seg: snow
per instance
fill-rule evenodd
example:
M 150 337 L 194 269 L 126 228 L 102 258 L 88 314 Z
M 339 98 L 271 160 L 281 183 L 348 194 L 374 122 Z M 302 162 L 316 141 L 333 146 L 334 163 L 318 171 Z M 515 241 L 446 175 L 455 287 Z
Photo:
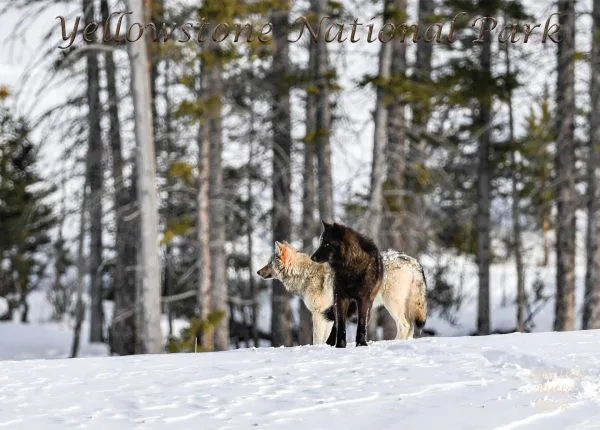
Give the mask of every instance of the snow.
M 573 332 L 497 335 L 484 337 L 424 338 L 408 341 L 386 341 L 371 343 L 368 347 L 339 349 L 323 346 L 246 349 L 218 353 L 154 355 L 124 357 L 39 360 L 0 363 L 0 427 L 15 429 L 50 429 L 80 427 L 92 429 L 166 428 L 187 429 L 303 428 L 320 429 L 415 429 L 420 428 L 469 429 L 600 429 L 600 331 Z
M 0 322 L 0 360 L 25 360 L 43 358 L 64 358 L 69 357 L 73 334 L 72 329 L 56 323 L 34 324 L 25 324 Z M 109 353 L 105 344 L 88 344 L 88 331 L 85 327 L 82 331 L 80 350 L 79 355 L 83 357 L 96 356 L 105 356 Z

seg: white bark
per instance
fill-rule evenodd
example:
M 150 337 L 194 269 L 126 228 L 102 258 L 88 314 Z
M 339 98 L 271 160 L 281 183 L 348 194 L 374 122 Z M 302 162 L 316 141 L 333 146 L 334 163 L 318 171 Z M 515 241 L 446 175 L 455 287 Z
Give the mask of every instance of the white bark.
M 162 338 L 160 324 L 161 311 L 160 296 L 160 271 L 158 254 L 157 197 L 155 175 L 155 158 L 153 134 L 151 89 L 146 39 L 142 37 L 136 42 L 128 44 L 131 66 L 131 83 L 134 106 L 135 130 L 137 154 L 138 194 L 141 223 L 140 240 L 140 263 L 138 267 L 140 278 L 140 285 L 138 291 L 137 305 L 139 309 L 141 326 L 137 327 L 140 353 L 162 353 Z M 128 0 L 128 10 L 132 11 L 131 23 L 144 23 L 144 9 L 142 0 Z
M 375 114 L 373 154 L 370 187 L 370 194 L 367 225 L 365 229 L 368 236 L 375 240 L 379 237 L 379 232 L 382 215 L 382 190 L 386 172 L 385 149 L 387 140 L 388 110 L 385 104 L 386 91 L 381 87 L 377 89 L 377 98 Z M 378 77 L 381 81 L 389 80 L 392 56 L 392 47 L 391 43 L 381 44 Z

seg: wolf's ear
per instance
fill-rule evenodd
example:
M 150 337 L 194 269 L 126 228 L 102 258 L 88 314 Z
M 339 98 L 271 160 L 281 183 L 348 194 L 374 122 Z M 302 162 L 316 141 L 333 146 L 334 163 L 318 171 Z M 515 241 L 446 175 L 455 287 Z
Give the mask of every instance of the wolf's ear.
M 321 221 L 322 223 L 324 228 L 327 229 L 332 227 L 334 225 L 326 222 L 327 221 L 321 220 Z
M 280 258 L 284 266 L 289 264 L 291 259 L 292 253 L 289 248 L 284 246 L 281 250 Z
M 280 255 L 284 246 L 283 244 L 277 241 L 275 241 L 275 250 L 276 254 Z

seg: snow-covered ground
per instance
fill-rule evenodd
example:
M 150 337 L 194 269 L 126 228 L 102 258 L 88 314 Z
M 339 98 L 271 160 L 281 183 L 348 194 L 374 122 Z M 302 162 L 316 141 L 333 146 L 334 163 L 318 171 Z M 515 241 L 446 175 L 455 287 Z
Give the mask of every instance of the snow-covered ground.
M 180 354 L 63 360 L 37 360 L 0 363 L 0 426 L 12 429 L 57 429 L 72 428 L 103 429 L 244 429 L 248 428 L 337 429 L 549 429 L 600 429 L 600 331 L 575 332 L 497 335 L 484 337 L 424 338 L 411 341 L 384 341 L 362 348 L 335 349 L 328 346 L 248 349 L 217 353 Z
M 45 358 L 64 358 L 69 357 L 73 336 L 72 330 L 59 324 L 50 323 L 42 324 L 26 324 L 1 322 L 0 327 L 0 360 L 21 360 Z M 89 344 L 87 330 L 83 330 L 80 347 L 79 356 L 85 357 L 94 356 L 106 356 L 109 350 L 104 344 Z M 0 383 L 0 397 L 3 389 Z

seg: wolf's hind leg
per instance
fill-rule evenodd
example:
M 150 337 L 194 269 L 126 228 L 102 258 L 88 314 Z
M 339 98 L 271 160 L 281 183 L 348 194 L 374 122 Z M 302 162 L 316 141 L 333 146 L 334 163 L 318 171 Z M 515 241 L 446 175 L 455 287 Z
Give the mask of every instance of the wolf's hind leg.
M 397 329 L 395 340 L 400 340 L 412 338 L 411 334 L 412 330 L 408 321 L 405 316 L 405 307 L 401 301 L 396 299 L 389 294 L 384 295 L 384 305 L 393 319 L 396 325 Z
M 330 332 L 327 339 L 326 344 L 331 346 L 335 346 L 336 344 L 336 327 L 335 323 L 333 323 L 330 329 Z
M 414 330 L 408 320 L 402 315 L 394 318 L 396 323 L 397 329 L 396 340 L 404 340 L 412 338 L 412 334 Z
M 409 330 L 407 339 L 413 339 L 414 337 L 415 325 L 413 321 L 409 321 Z
M 332 333 L 333 333 L 334 338 L 333 339 L 333 345 L 335 345 L 335 332 L 332 331 L 334 324 L 332 321 L 325 321 L 325 325 L 324 323 L 325 328 L 323 334 L 323 339 L 325 344 L 331 345 L 330 342 L 329 344 Z

